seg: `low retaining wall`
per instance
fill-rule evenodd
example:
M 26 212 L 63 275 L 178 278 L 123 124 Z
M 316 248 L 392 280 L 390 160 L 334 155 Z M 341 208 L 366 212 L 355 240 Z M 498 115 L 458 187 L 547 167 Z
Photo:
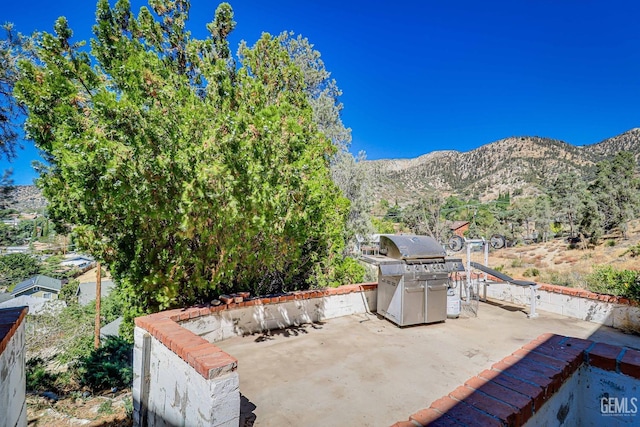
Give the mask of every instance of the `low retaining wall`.
M 376 305 L 376 283 L 369 283 L 318 290 L 302 291 L 281 295 L 250 299 L 235 296 L 227 304 L 165 311 L 136 319 L 134 334 L 134 378 L 133 382 L 134 424 L 138 426 L 169 426 L 182 425 L 237 426 L 239 421 L 240 397 L 238 385 L 237 360 L 217 347 L 212 343 L 234 336 L 256 333 L 348 315 L 367 312 Z
M 546 284 L 540 284 L 537 293 L 538 297 L 537 304 L 537 309 L 604 325 L 624 330 L 640 332 L 640 307 L 629 299 L 607 295 L 599 294 L 580 289 Z M 524 287 L 506 283 L 480 283 L 486 289 L 481 289 L 480 293 L 490 299 L 529 306 L 531 302 L 531 292 L 529 287 Z
M 282 296 L 249 300 L 215 312 L 208 316 L 200 316 L 196 318 L 183 321 L 180 325 L 210 342 L 217 342 L 235 336 L 241 336 L 310 323 L 318 322 L 328 319 L 355 314 L 369 312 L 372 306 L 375 310 L 377 293 L 371 285 L 351 285 L 338 288 L 321 291 L 298 292 Z
M 637 425 L 640 420 L 640 351 L 581 339 L 549 334 L 544 334 L 473 378 L 447 395 L 433 402 L 430 406 L 411 415 L 408 420 L 396 423 L 393 427 L 418 427 L 432 425 L 535 426 L 562 425 L 577 426 L 624 425 Z
M 24 320 L 28 312 L 27 306 L 5 309 L 0 309 L 0 425 L 10 427 L 22 427 L 27 425 L 26 398 L 25 344 Z

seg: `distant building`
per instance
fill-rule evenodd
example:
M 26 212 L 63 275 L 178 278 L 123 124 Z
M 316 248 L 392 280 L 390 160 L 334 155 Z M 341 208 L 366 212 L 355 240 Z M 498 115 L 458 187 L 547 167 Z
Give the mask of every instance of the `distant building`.
M 469 221 L 454 221 L 449 224 L 449 226 L 450 230 L 456 235 L 461 236 L 459 237 L 464 237 L 464 233 L 469 229 Z
M 67 305 L 63 300 L 55 299 L 48 299 L 40 297 L 35 297 L 28 295 L 21 295 L 23 296 L 16 297 L 0 303 L 0 309 L 16 307 L 29 306 L 29 315 L 52 314 L 57 314 Z
M 1 251 L 5 254 L 24 253 L 30 253 L 31 251 L 29 246 L 27 245 L 23 245 L 25 246 L 10 246 L 6 247 Z
M 14 298 L 22 296 L 29 296 L 47 299 L 57 299 L 62 287 L 62 281 L 45 275 L 36 275 L 16 285 L 11 293 Z
M 379 250 L 380 234 L 373 234 L 369 236 L 364 236 L 356 235 L 356 242 L 355 253 L 363 255 L 377 255 Z
M 88 256 L 80 255 L 76 254 L 72 254 L 67 256 L 64 260 L 60 262 L 60 266 L 68 268 L 74 268 L 83 271 L 92 267 L 95 263 L 94 259 Z
M 11 299 L 13 299 L 13 296 L 8 292 L 0 292 L 0 303 L 2 303 Z
M 119 329 L 124 317 L 118 317 L 117 319 L 101 328 L 100 331 L 101 338 L 105 339 L 109 337 L 119 337 Z
M 89 282 L 85 283 L 80 283 L 77 289 L 76 294 L 77 300 L 80 305 L 84 306 L 88 304 L 96 299 L 96 282 Z M 115 287 L 115 283 L 110 280 L 102 280 L 101 283 L 101 297 L 107 297 L 110 293 Z

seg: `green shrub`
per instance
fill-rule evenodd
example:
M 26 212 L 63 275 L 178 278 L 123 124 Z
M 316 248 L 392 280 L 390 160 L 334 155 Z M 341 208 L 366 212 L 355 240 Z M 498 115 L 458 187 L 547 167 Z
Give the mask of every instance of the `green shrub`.
M 511 267 L 513 268 L 517 268 L 522 267 L 523 264 L 521 259 L 519 258 L 515 259 L 514 258 L 511 262 Z
M 640 256 L 640 244 L 638 244 L 633 246 L 632 246 L 629 248 L 622 254 L 620 255 L 623 256 L 629 254 L 630 256 L 634 258 Z
M 81 385 L 87 386 L 93 390 L 105 390 L 114 387 L 120 388 L 131 387 L 133 377 L 132 364 L 132 344 L 121 338 L 115 337 L 108 337 L 103 343 L 101 347 L 92 351 L 90 355 L 81 359 L 75 368 L 80 381 Z
M 106 415 L 110 415 L 114 413 L 111 400 L 107 400 L 105 401 L 99 405 L 98 410 L 97 409 L 98 414 Z
M 590 290 L 600 293 L 622 296 L 638 300 L 640 300 L 640 273 L 637 271 L 624 269 L 620 270 L 608 265 L 594 267 L 594 272 L 587 276 L 587 284 Z
M 64 301 L 68 304 L 77 303 L 77 298 L 76 293 L 78 289 L 79 284 L 79 280 L 74 279 L 63 285 L 59 294 L 58 293 L 58 298 Z
M 335 287 L 347 284 L 361 283 L 365 276 L 365 267 L 360 262 L 353 258 L 349 257 L 345 257 L 341 262 L 337 262 L 335 268 L 332 280 L 331 279 L 330 285 Z
M 56 387 L 56 375 L 55 375 L 47 370 L 46 363 L 41 357 L 34 357 L 26 361 L 26 389 L 29 391 L 43 391 L 54 390 Z
M 526 277 L 536 277 L 540 275 L 540 271 L 536 268 L 529 268 L 523 272 L 523 276 Z
M 614 240 L 607 240 L 606 245 L 608 247 L 612 247 L 616 245 L 616 241 Z
M 133 414 L 133 402 L 132 398 L 127 398 L 124 402 L 125 410 L 128 418 L 132 418 Z

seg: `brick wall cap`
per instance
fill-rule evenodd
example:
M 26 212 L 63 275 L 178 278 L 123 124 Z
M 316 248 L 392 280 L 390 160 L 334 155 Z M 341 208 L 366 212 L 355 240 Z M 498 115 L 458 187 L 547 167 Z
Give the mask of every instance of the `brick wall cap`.
M 633 377 L 640 380 L 640 351 L 603 343 L 577 338 L 546 333 L 539 336 L 510 355 L 495 363 L 490 370 L 485 370 L 470 379 L 447 395 L 434 401 L 428 408 L 416 412 L 408 418 L 417 423 L 427 421 L 421 425 L 426 425 L 435 420 L 434 413 L 464 424 L 470 415 L 469 408 L 473 408 L 484 417 L 483 422 L 507 425 L 522 425 L 561 387 L 563 383 L 583 365 L 593 366 Z M 513 408 L 513 413 L 509 413 L 509 408 Z M 500 404 L 489 405 L 495 401 Z

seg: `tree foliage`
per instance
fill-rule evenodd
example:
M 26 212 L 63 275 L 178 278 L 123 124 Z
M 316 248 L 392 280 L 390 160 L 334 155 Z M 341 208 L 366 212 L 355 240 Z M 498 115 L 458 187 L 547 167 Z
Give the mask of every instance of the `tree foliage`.
M 373 228 L 369 212 L 371 208 L 371 191 L 369 185 L 368 170 L 362 166 L 366 156 L 362 151 L 355 157 L 349 150 L 351 139 L 351 129 L 345 127 L 340 116 L 344 105 L 338 100 L 342 94 L 331 74 L 325 67 L 320 54 L 308 40 L 300 35 L 296 36 L 290 32 L 284 32 L 279 35 L 279 39 L 282 45 L 287 51 L 295 64 L 300 68 L 304 79 L 306 95 L 313 112 L 313 120 L 317 125 L 319 130 L 329 138 L 336 148 L 336 152 L 332 158 L 330 164 L 333 181 L 350 201 L 350 210 L 347 218 L 346 237 L 347 241 L 354 243 L 357 236 L 367 236 L 373 233 Z
M 17 102 L 13 95 L 14 88 L 19 76 L 19 69 L 17 65 L 20 60 L 29 60 L 33 59 L 32 37 L 27 37 L 15 31 L 12 24 L 6 23 L 0 27 L 1 34 L 0 39 L 0 158 L 4 157 L 10 161 L 15 158 L 16 150 L 19 146 L 18 140 L 20 123 L 19 117 L 25 112 L 24 106 Z M 5 209 L 12 197 L 13 190 L 12 169 L 6 169 L 0 177 L 0 209 Z
M 441 211 L 444 205 L 445 201 L 439 194 L 434 193 L 426 197 L 420 199 L 405 209 L 402 215 L 404 222 L 414 233 L 419 234 L 428 235 L 440 242 L 444 242 L 449 230 L 449 228 L 443 218 Z
M 633 154 L 628 152 L 620 152 L 611 160 L 605 160 L 597 164 L 596 180 L 590 185 L 589 189 L 594 199 L 586 202 L 590 204 L 587 210 L 591 215 L 597 214 L 597 218 L 590 222 L 591 227 L 600 225 L 605 232 L 618 228 L 625 238 L 627 233 L 628 223 L 638 211 L 637 207 L 640 200 L 638 196 L 639 182 L 635 175 L 636 163 Z
M 211 36 L 203 40 L 194 39 L 186 29 L 189 1 L 153 0 L 135 16 L 127 0 L 120 0 L 112 9 L 106 0 L 99 0 L 90 55 L 72 42 L 72 33 L 63 17 L 56 22 L 54 34 L 43 34 L 40 48 L 41 66 L 23 62 L 25 77 L 18 82 L 17 93 L 29 110 L 26 131 L 49 156 L 50 166 L 37 181 L 49 201 L 49 214 L 58 223 L 73 223 L 81 244 L 106 263 L 120 285 L 127 306 L 126 317 L 210 299 L 214 293 L 243 288 L 259 292 L 333 283 L 343 244 L 344 222 L 350 205 L 330 179 L 329 160 L 335 152 L 334 144 L 316 127 L 305 91 L 304 77 L 278 39 L 266 34 L 252 47 L 241 44 L 238 64 L 231 58 L 227 37 L 235 25 L 230 5 L 221 3 L 208 27 Z
M 16 32 L 12 24 L 6 23 L 1 27 L 2 35 L 0 39 L 0 156 L 11 160 L 15 155 L 20 123 L 18 117 L 25 112 L 23 106 L 15 100 L 13 93 L 14 87 L 19 77 L 18 61 L 33 58 L 32 39 Z
M 555 181 L 549 190 L 549 195 L 551 202 L 551 206 L 555 213 L 568 224 L 570 232 L 570 236 L 574 236 L 576 230 L 576 226 L 581 220 L 580 214 L 584 211 L 583 206 L 587 191 L 586 184 L 576 173 L 562 173 Z
M 75 367 L 74 372 L 78 377 L 81 385 L 89 387 L 93 392 L 104 390 L 108 390 L 114 387 L 119 388 L 126 388 L 132 386 L 133 376 L 133 350 L 132 345 L 125 340 L 119 337 L 107 337 L 102 343 L 100 347 L 91 351 L 91 353 L 79 360 Z
M 593 272 L 585 278 L 589 289 L 593 291 L 606 294 L 618 295 L 640 301 L 640 273 L 634 270 L 618 269 L 610 265 L 596 265 Z
M 34 256 L 29 254 L 19 253 L 14 253 L 0 256 L 0 285 L 5 286 L 9 286 L 14 285 L 22 281 L 27 279 L 33 275 L 40 273 L 40 261 Z

